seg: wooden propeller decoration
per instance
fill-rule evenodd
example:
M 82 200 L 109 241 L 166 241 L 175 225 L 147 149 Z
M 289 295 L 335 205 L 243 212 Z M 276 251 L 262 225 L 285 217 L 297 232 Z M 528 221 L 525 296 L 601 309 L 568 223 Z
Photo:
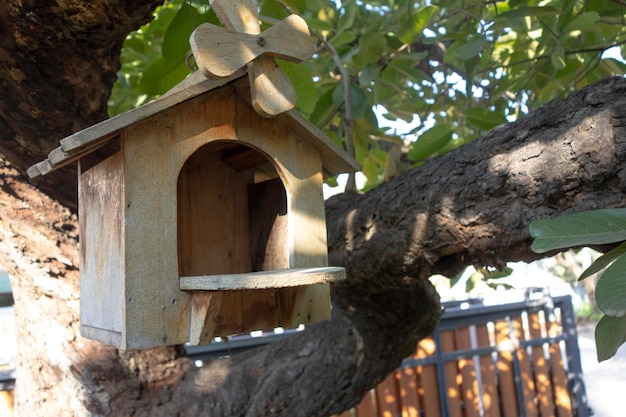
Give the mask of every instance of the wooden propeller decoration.
M 280 68 L 273 58 L 276 57 L 295 62 L 300 62 L 309 58 L 314 51 L 308 27 L 302 18 L 296 15 L 292 15 L 261 34 L 256 0 L 210 0 L 210 4 L 225 28 L 205 23 L 199 26 L 190 36 L 190 45 L 198 67 L 207 78 L 216 78 L 227 77 L 247 65 L 250 80 L 252 105 L 259 114 L 265 117 L 270 117 L 294 108 L 296 101 L 296 94 L 287 76 Z

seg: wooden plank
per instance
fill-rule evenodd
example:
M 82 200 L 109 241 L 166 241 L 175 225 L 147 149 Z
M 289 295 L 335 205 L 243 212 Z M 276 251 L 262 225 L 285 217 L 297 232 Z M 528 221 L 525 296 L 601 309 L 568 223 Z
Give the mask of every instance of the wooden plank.
M 404 368 L 397 371 L 398 379 L 401 409 L 401 413 L 402 417 L 420 417 L 420 406 L 417 379 L 417 372 L 415 368 Z
M 515 377 L 513 363 L 513 354 L 515 346 L 510 336 L 508 321 L 502 320 L 494 323 L 495 327 L 495 337 L 498 348 L 498 357 L 497 364 L 500 393 L 500 397 L 502 400 L 502 407 L 503 417 L 519 417 L 518 403 L 515 385 Z
M 221 0 L 209 0 L 210 5 L 218 17 L 221 23 L 228 29 L 232 31 L 252 33 L 259 33 L 260 29 L 258 19 L 258 5 L 256 0 L 239 0 L 235 1 Z
M 479 386 L 473 357 L 468 358 L 462 358 L 458 360 L 458 366 L 461 378 L 461 391 L 465 412 L 467 417 L 480 417 L 480 397 Z M 472 348 L 471 343 L 469 329 L 468 327 L 460 327 L 455 330 L 456 350 L 467 350 Z
M 444 364 L 445 384 L 447 393 L 449 416 L 447 417 L 462 417 L 462 401 L 460 385 L 460 376 L 458 367 L 456 361 L 449 361 Z M 441 332 L 441 348 L 443 353 L 454 352 L 456 350 L 454 330 L 449 330 L 447 331 Z
M 542 417 L 554 416 L 555 408 L 554 410 L 553 392 L 551 387 L 552 383 L 550 377 L 550 370 L 544 352 L 543 346 L 534 346 L 531 348 L 532 356 L 532 361 L 535 379 L 535 384 L 539 410 Z M 528 323 L 530 340 L 542 338 L 542 328 L 538 312 L 528 312 Z
M 480 366 L 482 381 L 482 400 L 485 413 L 485 417 L 501 417 L 500 411 L 499 398 L 497 387 L 497 381 L 494 362 L 491 355 L 482 355 L 480 358 Z M 486 325 L 476 325 L 477 347 L 487 347 L 491 346 L 488 329 Z
M 80 166 L 79 182 L 80 252 L 80 281 L 81 297 L 80 301 L 81 327 L 81 334 L 85 337 L 125 349 L 124 335 L 125 327 L 124 319 L 126 294 L 124 281 L 126 270 L 124 222 L 122 220 L 124 212 L 124 196 L 125 188 L 123 154 L 119 152 L 102 161 L 98 166 L 84 172 Z
M 376 407 L 375 406 L 375 395 L 373 390 L 369 390 L 364 396 L 360 403 L 354 409 L 356 417 L 377 417 Z
M 240 274 L 228 274 L 193 276 L 184 276 L 180 277 L 180 289 L 185 290 L 212 290 L 216 291 L 225 290 L 254 289 L 281 288 L 311 285 L 323 283 L 336 282 L 345 279 L 345 269 L 342 267 L 322 267 L 320 268 L 296 268 L 280 270 L 264 271 L 252 272 Z
M 250 75 L 251 103 L 256 112 L 265 117 L 270 117 L 294 108 L 297 99 L 294 89 L 285 73 L 279 68 L 273 58 L 266 56 L 260 56 L 253 63 L 248 64 L 248 71 Z M 256 2 L 244 1 L 235 1 L 211 0 L 211 5 L 222 22 L 226 27 L 237 32 L 243 32 L 253 35 L 261 34 L 259 22 Z M 296 45 L 292 45 L 297 49 L 306 48 L 303 55 L 312 54 L 312 45 L 306 24 L 300 17 L 294 17 L 290 20 L 299 22 L 295 27 L 298 41 Z M 206 45 L 195 50 L 207 50 L 214 49 L 214 45 Z M 257 43 L 264 44 L 265 40 L 259 37 Z M 308 36 L 308 42 L 302 42 L 303 36 Z M 200 61 L 204 63 L 204 57 L 199 53 Z M 200 40 L 191 38 L 194 44 Z M 204 69 L 205 73 L 209 73 L 208 69 Z M 211 36 L 208 40 L 215 36 Z
M 379 417 L 396 417 L 400 412 L 399 396 L 397 387 L 396 374 L 397 371 L 392 371 L 375 389 L 377 409 Z
M 313 44 L 306 22 L 298 15 L 292 14 L 285 19 L 275 24 L 260 35 L 256 34 L 234 31 L 230 31 L 225 28 L 208 23 L 204 23 L 196 28 L 189 39 L 192 51 L 198 66 L 208 78 L 228 77 L 262 55 L 279 58 L 290 61 L 299 62 L 310 58 L 314 51 Z M 254 65 L 258 68 L 257 61 Z
M 550 365 L 552 373 L 556 409 L 558 417 L 569 417 L 573 416 L 573 408 L 569 390 L 569 386 L 561 350 L 559 343 L 552 343 L 549 348 L 550 356 Z M 561 334 L 563 329 L 554 316 L 548 319 L 548 335 L 551 337 L 556 337 Z
M 189 342 L 193 345 L 208 345 L 214 337 L 218 314 L 220 310 L 223 297 L 223 292 L 193 291 L 191 299 L 191 304 L 190 331 Z
M 438 386 L 437 367 L 434 363 L 431 365 L 421 365 L 417 367 L 419 400 L 422 405 L 427 417 L 441 417 L 441 412 L 439 400 L 440 395 Z M 436 345 L 433 339 L 430 337 L 419 342 L 414 358 L 418 359 L 423 358 L 432 357 L 436 352 Z
M 265 271 L 288 268 L 289 264 L 288 251 L 288 224 L 286 192 L 281 180 L 276 179 L 248 186 L 248 205 L 251 266 L 252 271 Z M 268 289 L 267 290 L 243 291 L 242 296 L 244 331 L 263 330 L 269 330 L 281 326 L 281 318 L 279 298 L 282 290 Z M 266 162 L 268 157 L 255 150 L 256 155 L 262 156 Z M 232 164 L 230 160 L 225 162 Z
M 521 374 L 522 388 L 524 397 L 522 402 L 525 408 L 526 416 L 529 417 L 539 417 L 539 411 L 536 402 L 537 393 L 530 359 L 527 350 L 522 348 L 517 348 L 516 353 L 520 368 Z M 526 339 L 523 327 L 522 317 L 517 317 L 512 320 L 514 334 L 516 339 L 522 341 Z

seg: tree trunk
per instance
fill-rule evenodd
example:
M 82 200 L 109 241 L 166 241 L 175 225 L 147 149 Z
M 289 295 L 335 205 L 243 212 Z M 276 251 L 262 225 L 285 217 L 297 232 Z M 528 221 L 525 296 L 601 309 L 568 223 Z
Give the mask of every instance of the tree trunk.
M 75 213 L 75 179 L 71 173 L 51 175 L 45 184 L 30 185 L 23 175 L 23 168 L 42 158 L 65 135 L 105 117 L 104 106 L 114 75 L 122 39 L 130 29 L 146 21 L 155 2 L 69 3 L 60 8 L 33 2 L 0 6 L 0 27 L 15 27 L 12 37 L 4 33 L 0 48 L 2 90 L 0 104 L 0 148 L 7 158 L 0 166 L 0 263 L 11 273 L 16 303 L 18 338 L 17 406 L 21 416 L 53 415 L 74 416 L 265 416 L 333 415 L 356 404 L 367 390 L 377 384 L 434 328 L 441 313 L 438 297 L 426 278 L 435 273 L 454 274 L 468 264 L 501 266 L 508 260 L 530 260 L 538 257 L 529 248 L 528 223 L 533 219 L 601 207 L 624 206 L 625 119 L 626 79 L 611 78 L 550 104 L 514 124 L 495 129 L 485 137 L 388 182 L 366 194 L 337 196 L 327 202 L 330 263 L 347 266 L 348 280 L 333 287 L 334 318 L 276 343 L 197 368 L 175 347 L 125 353 L 79 337 L 77 227 Z M 35 76 L 53 68 L 50 78 Z

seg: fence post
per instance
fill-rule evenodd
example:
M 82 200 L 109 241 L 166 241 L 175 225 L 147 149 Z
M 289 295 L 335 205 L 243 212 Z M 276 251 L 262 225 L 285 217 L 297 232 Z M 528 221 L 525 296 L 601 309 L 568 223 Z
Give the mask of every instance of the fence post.
M 571 296 L 565 296 L 561 305 L 561 317 L 566 348 L 568 368 L 571 397 L 574 404 L 574 410 L 577 410 L 577 417 L 590 417 L 583 377 L 580 354 L 578 346 L 578 336 L 575 316 L 572 303 Z

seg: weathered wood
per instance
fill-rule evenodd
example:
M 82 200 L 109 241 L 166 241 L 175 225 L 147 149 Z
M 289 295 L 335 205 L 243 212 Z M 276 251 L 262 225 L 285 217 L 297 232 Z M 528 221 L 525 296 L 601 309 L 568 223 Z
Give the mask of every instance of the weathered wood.
M 297 98 L 289 79 L 272 58 L 267 56 L 260 56 L 252 63 L 248 64 L 248 71 L 250 75 L 251 99 L 252 105 L 259 114 L 265 117 L 271 117 L 289 110 L 295 106 Z M 238 32 L 242 32 L 252 35 L 257 35 L 261 34 L 259 22 L 257 5 L 255 1 L 238 1 L 232 2 L 226 1 L 212 0 L 211 5 L 222 22 L 228 28 Z M 304 39 L 309 30 L 304 22 L 294 18 L 294 29 L 299 40 L 293 47 L 298 50 L 297 56 L 305 56 L 313 52 L 310 37 L 307 43 Z M 266 42 L 259 37 L 257 39 L 260 44 Z M 195 38 L 193 42 L 198 42 Z
M 125 248 L 123 241 L 124 231 L 123 215 L 124 211 L 124 194 L 125 190 L 123 154 L 118 152 L 84 173 L 81 165 L 79 171 L 79 208 L 81 245 L 80 246 L 80 263 L 81 269 L 80 280 L 81 296 L 80 303 L 81 325 L 81 334 L 86 337 L 104 342 L 117 347 L 123 347 L 124 343 L 123 334 L 125 330 L 124 316 L 126 295 L 124 277 L 126 263 Z
M 232 31 L 251 33 L 260 32 L 258 18 L 258 5 L 256 0 L 239 0 L 235 1 L 219 0 L 209 0 L 210 5 L 224 26 L 228 29 Z
M 251 266 L 251 271 L 268 271 L 289 268 L 288 217 L 286 190 L 274 167 L 270 163 L 274 179 L 253 184 L 248 187 L 248 210 L 250 226 L 249 235 Z M 244 321 L 244 332 L 259 329 L 270 329 L 274 327 L 281 326 L 282 308 L 279 301 L 280 293 L 285 290 L 277 288 L 273 288 L 265 290 L 244 291 L 242 300 Z M 237 165 L 245 167 L 244 161 L 238 158 Z M 267 157 L 258 152 L 254 153 L 267 161 Z M 247 160 L 255 161 L 255 156 L 248 156 Z M 233 160 L 229 157 L 227 162 L 232 164 Z M 255 181 L 259 178 L 255 171 Z M 248 168 L 256 168 L 253 164 Z M 246 152 L 238 155 L 250 153 Z
M 214 336 L 217 319 L 221 306 L 223 297 L 223 293 L 218 291 L 214 292 L 202 291 L 193 291 L 191 299 L 191 311 L 189 337 L 189 342 L 193 345 L 206 345 L 210 343 Z
M 247 65 L 250 78 L 250 85 L 252 105 L 256 112 L 264 117 L 272 117 L 290 110 L 294 108 L 297 102 L 297 95 L 288 77 L 278 65 L 274 59 L 265 56 L 261 56 L 252 64 Z
M 313 46 L 308 28 L 305 21 L 297 15 L 291 15 L 284 20 L 276 24 L 261 34 L 230 31 L 224 28 L 207 23 L 200 25 L 192 34 L 190 38 L 190 45 L 198 66 L 205 76 L 212 79 L 229 76 L 260 56 L 277 57 L 288 61 L 299 62 L 310 58 L 313 52 Z
M 323 267 L 321 268 L 295 268 L 283 270 L 279 270 L 263 271 L 239 274 L 192 276 L 182 276 L 180 279 L 180 288 L 183 290 L 210 290 L 214 291 L 246 289 L 260 289 L 292 287 L 323 283 L 334 282 L 345 279 L 345 270 L 340 267 Z
M 196 72 L 158 99 L 144 105 L 101 122 L 75 133 L 60 141 L 60 146 L 51 151 L 48 158 L 28 168 L 27 174 L 32 178 L 49 173 L 78 160 L 116 137 L 122 129 L 146 119 L 174 106 L 220 87 L 243 76 L 245 72 L 238 72 L 227 78 L 218 80 L 208 80 L 202 77 Z M 349 156 L 312 124 L 304 119 L 295 109 L 280 115 L 280 122 L 294 130 L 315 149 L 322 155 L 325 177 L 360 169 L 359 165 L 353 158 Z M 238 90 L 249 92 L 249 86 Z M 250 102 L 250 98 L 246 97 L 244 101 Z

